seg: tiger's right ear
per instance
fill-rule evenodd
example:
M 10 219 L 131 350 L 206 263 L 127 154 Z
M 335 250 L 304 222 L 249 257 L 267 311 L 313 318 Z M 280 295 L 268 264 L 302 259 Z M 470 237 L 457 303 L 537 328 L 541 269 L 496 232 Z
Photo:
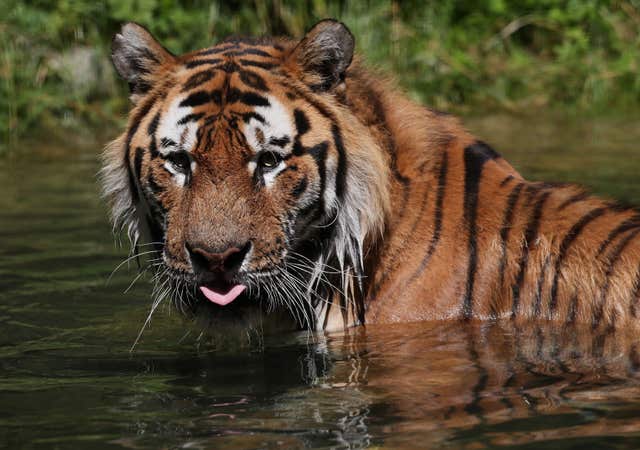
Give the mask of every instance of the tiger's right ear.
M 123 25 L 119 33 L 115 34 L 112 41 L 111 57 L 116 70 L 123 79 L 128 82 L 131 94 L 131 99 L 134 103 L 151 88 L 156 80 L 156 76 L 160 67 L 175 60 L 174 56 L 167 50 L 142 26 L 131 21 Z
M 352 33 L 343 23 L 332 19 L 325 19 L 315 24 L 294 49 L 292 53 L 297 66 L 301 69 L 298 76 L 314 90 L 319 92 L 328 91 L 343 82 L 346 71 L 352 61 L 355 42 Z

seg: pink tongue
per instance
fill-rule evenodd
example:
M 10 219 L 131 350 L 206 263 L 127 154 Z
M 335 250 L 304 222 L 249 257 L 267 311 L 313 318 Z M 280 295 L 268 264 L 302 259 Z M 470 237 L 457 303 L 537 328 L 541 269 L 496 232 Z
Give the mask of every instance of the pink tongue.
M 233 286 L 228 292 L 224 293 L 215 291 L 205 286 L 200 286 L 199 288 L 204 295 L 212 302 L 222 306 L 224 306 L 230 303 L 236 299 L 246 288 L 246 286 L 238 284 Z

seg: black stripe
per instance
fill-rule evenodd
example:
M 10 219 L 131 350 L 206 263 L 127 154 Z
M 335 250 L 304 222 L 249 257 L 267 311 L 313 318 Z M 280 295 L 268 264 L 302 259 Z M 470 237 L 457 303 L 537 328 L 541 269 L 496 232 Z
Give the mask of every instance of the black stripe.
M 239 44 L 235 43 L 231 44 L 224 44 L 211 48 L 201 51 L 196 54 L 199 56 L 204 56 L 221 53 L 231 49 L 235 49 L 240 48 Z
M 183 92 L 193 89 L 200 86 L 208 81 L 214 77 L 216 73 L 215 70 L 208 69 L 196 73 L 189 77 L 183 86 L 182 91 Z
M 264 97 L 255 93 L 249 92 L 243 92 L 238 100 L 242 103 L 249 106 L 269 106 L 270 104 L 267 98 Z M 230 104 L 232 102 L 229 100 Z
M 524 203 L 527 207 L 530 206 L 532 201 L 542 188 L 539 183 L 531 183 L 526 186 L 526 187 L 524 195 L 525 196 L 524 201 Z
M 209 92 L 202 90 L 191 94 L 186 98 L 180 102 L 179 107 L 194 107 L 205 104 L 211 102 L 211 96 Z
M 303 135 L 308 132 L 310 128 L 310 124 L 305 112 L 301 110 L 296 108 L 294 111 L 294 116 L 297 133 L 299 136 Z
M 239 102 L 249 106 L 269 106 L 269 100 L 261 95 L 254 92 L 245 92 L 235 88 L 229 88 L 225 91 L 227 95 L 223 95 L 223 91 L 216 90 L 211 93 L 214 102 L 219 104 L 228 103 L 234 103 Z
M 341 132 L 339 126 L 335 124 L 332 127 L 332 132 L 334 145 L 338 153 L 338 161 L 335 180 L 336 184 L 335 188 L 338 199 L 342 199 L 344 193 L 346 182 L 347 169 L 346 150 L 345 150 Z
M 164 137 L 162 139 L 161 137 L 160 143 L 161 147 L 165 148 L 168 147 L 176 147 L 178 144 L 170 138 Z
M 160 112 L 157 112 L 149 124 L 147 128 L 147 132 L 151 139 L 150 141 L 149 150 L 151 159 L 158 158 L 159 154 L 157 147 L 157 142 L 155 134 L 157 130 L 159 124 L 160 116 Z
M 316 210 L 320 215 L 325 212 L 324 194 L 326 187 L 326 167 L 325 162 L 329 144 L 325 140 L 321 143 L 308 148 L 304 148 L 304 151 L 312 156 L 316 162 L 318 169 L 319 179 L 320 177 L 319 196 L 317 202 L 314 206 L 318 206 Z
M 157 157 L 161 156 L 157 148 L 157 141 L 155 136 L 152 136 L 151 139 L 149 147 L 150 157 L 152 159 L 159 158 Z
M 479 160 L 483 160 L 485 161 L 489 160 L 498 159 L 502 156 L 491 147 L 483 141 L 478 140 L 473 144 L 465 148 L 465 155 L 469 152 L 474 153 Z
M 544 285 L 545 277 L 551 262 L 551 252 L 545 257 L 537 283 L 536 295 L 535 296 L 533 313 L 534 317 L 539 317 L 541 311 L 542 293 Z
M 136 53 L 141 53 L 144 58 L 147 59 L 153 63 L 157 64 L 156 65 L 160 64 L 160 61 L 156 56 L 149 48 L 141 47 L 136 47 Z M 147 63 L 147 65 L 151 65 L 149 64 Z
M 585 192 L 581 192 L 579 193 L 574 195 L 566 200 L 558 206 L 557 211 L 560 211 L 573 204 L 582 201 L 590 197 L 589 193 Z
M 422 196 L 422 200 L 421 201 L 419 210 L 414 219 L 409 236 L 413 236 L 415 233 L 423 217 L 428 204 L 429 195 L 431 190 L 431 186 L 424 186 L 424 192 Z M 421 172 L 424 170 L 424 163 L 417 169 Z M 407 242 L 406 238 L 404 242 Z
M 513 221 L 515 207 L 521 192 L 524 185 L 523 183 L 518 183 L 512 190 L 508 197 L 504 216 L 500 233 L 501 245 L 501 257 L 499 267 L 499 281 L 498 290 L 502 290 L 503 287 L 506 265 L 508 241 Z
M 220 65 L 215 67 L 216 70 L 220 70 L 228 74 L 235 72 L 237 72 L 241 70 L 239 65 L 237 64 L 232 60 L 228 60 L 226 61 Z
M 247 66 L 251 66 L 256 67 L 267 70 L 271 70 L 277 66 L 277 64 L 273 63 L 264 62 L 260 61 L 256 61 L 244 59 L 240 59 L 239 61 L 241 65 Z
M 140 180 L 142 166 L 142 162 L 144 155 L 144 149 L 141 147 L 137 147 L 135 151 L 134 162 L 134 171 L 136 178 L 136 180 Z
M 138 192 L 138 185 L 131 167 L 130 157 L 131 149 L 131 142 L 142 121 L 154 105 L 159 96 L 163 95 L 159 90 L 155 95 L 151 96 L 146 102 L 141 105 L 140 109 L 136 110 L 131 121 L 131 125 L 127 133 L 125 144 L 124 164 L 127 168 L 131 197 L 134 204 L 138 201 L 139 197 Z
M 324 163 L 329 144 L 327 141 L 324 141 L 311 147 L 303 147 L 303 153 L 301 154 L 307 153 L 311 155 L 315 159 L 317 164 L 323 168 L 324 168 Z
M 467 319 L 471 318 L 473 311 L 473 291 L 477 266 L 477 226 L 476 222 L 479 197 L 479 190 L 483 167 L 486 162 L 498 157 L 499 155 L 484 143 L 477 142 L 465 148 L 464 155 L 465 173 L 464 196 L 464 219 L 466 224 L 469 237 L 468 244 L 468 253 L 469 251 L 468 263 L 467 278 L 462 308 L 463 317 Z
M 265 118 L 261 115 L 257 113 L 253 112 L 249 112 L 247 113 L 243 113 L 242 116 L 243 121 L 246 123 L 250 122 L 251 119 L 254 119 L 264 124 L 265 122 Z
M 148 66 L 147 68 L 148 62 L 144 62 L 144 58 L 138 58 L 133 58 L 129 59 L 129 63 L 131 67 L 132 72 L 138 74 L 138 80 L 141 78 L 140 75 L 147 75 L 151 72 Z M 137 52 L 141 52 L 143 50 L 138 47 Z M 150 86 L 145 83 L 145 86 Z
M 316 98 L 308 93 L 297 86 L 291 83 L 285 78 L 278 78 L 279 84 L 285 88 L 290 90 L 303 99 L 320 113 L 320 114 L 334 123 L 338 122 L 338 121 L 334 114 L 328 109 Z
M 242 70 L 238 72 L 241 81 L 248 86 L 256 90 L 268 92 L 269 90 L 263 78 L 254 72 L 247 70 Z
M 211 101 L 212 102 L 217 105 L 221 107 L 223 100 L 223 95 L 222 90 L 218 89 L 214 89 L 209 93 Z
M 188 61 L 185 65 L 187 69 L 189 69 L 203 65 L 213 65 L 221 63 L 224 60 L 217 58 L 211 58 L 209 59 L 203 59 Z
M 517 315 L 519 307 L 520 294 L 522 290 L 528 264 L 530 249 L 537 239 L 540 221 L 545 203 L 552 192 L 546 191 L 537 200 L 525 232 L 525 241 L 522 247 L 522 254 L 518 266 L 520 269 L 516 278 L 516 282 L 512 287 L 512 312 L 511 316 L 513 319 Z
M 596 257 L 599 257 L 614 240 L 618 236 L 622 233 L 634 228 L 640 227 L 640 215 L 635 215 L 627 219 L 622 222 L 615 228 L 611 231 L 605 240 L 601 244 L 598 250 Z
M 513 175 L 509 175 L 503 179 L 499 186 L 502 187 L 506 186 L 508 183 L 514 179 L 514 177 Z
M 177 123 L 179 125 L 183 125 L 190 122 L 196 122 L 204 116 L 204 113 L 194 113 L 183 116 Z
M 606 207 L 600 207 L 592 210 L 588 213 L 581 217 L 579 221 L 575 223 L 563 239 L 559 248 L 558 256 L 555 263 L 554 277 L 552 283 L 549 307 L 550 315 L 554 312 L 557 306 L 557 293 L 561 267 L 567 254 L 569 248 L 578 237 L 586 225 L 587 225 L 608 211 Z
M 442 155 L 442 160 L 440 164 L 440 168 L 438 177 L 438 181 L 434 211 L 434 232 L 429 243 L 429 246 L 417 270 L 412 275 L 409 281 L 410 284 L 417 279 L 426 268 L 431 258 L 434 253 L 441 236 L 443 217 L 443 204 L 446 187 L 446 181 L 448 170 L 448 154 L 445 150 Z
M 267 52 L 256 48 L 245 48 L 241 50 L 228 51 L 223 54 L 223 56 L 230 57 L 234 57 L 246 55 L 254 55 L 261 56 L 274 59 L 274 56 Z
M 608 294 L 610 286 L 610 279 L 613 274 L 613 271 L 616 263 L 627 246 L 640 232 L 640 228 L 630 232 L 624 239 L 623 238 L 609 255 L 604 276 L 605 280 L 601 290 L 599 300 L 596 308 L 593 313 L 592 322 L 592 328 L 594 329 L 598 327 L 604 313 L 604 308 L 606 304 L 606 298 Z
M 288 144 L 289 144 L 291 140 L 290 140 L 289 136 L 284 136 L 280 138 L 271 137 L 268 142 L 270 146 L 271 145 L 280 147 L 284 147 Z
M 160 116 L 160 112 L 157 112 L 149 124 L 147 128 L 147 133 L 149 136 L 153 136 L 157 130 L 159 124 Z

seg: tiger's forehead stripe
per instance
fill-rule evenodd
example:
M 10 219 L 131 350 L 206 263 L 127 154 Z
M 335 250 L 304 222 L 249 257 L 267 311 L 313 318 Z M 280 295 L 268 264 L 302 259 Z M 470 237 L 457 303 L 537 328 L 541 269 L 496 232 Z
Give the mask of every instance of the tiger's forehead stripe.
M 224 53 L 225 56 L 235 56 L 254 55 L 268 57 L 277 57 L 281 55 L 284 49 L 283 47 L 277 44 L 261 45 L 251 45 L 240 42 L 226 42 L 206 49 L 195 52 L 194 56 L 205 56 Z M 277 53 L 276 55 L 269 53 L 269 51 Z
M 279 49 L 274 46 L 253 46 L 242 43 L 237 43 L 233 44 L 222 44 L 218 46 L 200 51 L 192 54 L 190 59 L 186 60 L 183 64 L 186 69 L 192 69 L 203 66 L 222 66 L 222 70 L 233 71 L 225 68 L 226 67 L 238 65 L 253 67 L 266 70 L 271 70 L 279 66 L 280 58 L 282 55 L 282 48 Z M 269 53 L 270 50 L 276 54 Z
M 248 87 L 260 91 L 267 92 L 270 90 L 264 78 L 253 70 L 242 68 L 232 63 L 228 63 L 221 66 L 214 66 L 199 71 L 191 75 L 184 83 L 182 88 L 182 92 L 188 92 L 196 89 L 215 79 L 218 75 L 225 76 L 225 74 L 231 75 L 236 74 L 240 81 Z

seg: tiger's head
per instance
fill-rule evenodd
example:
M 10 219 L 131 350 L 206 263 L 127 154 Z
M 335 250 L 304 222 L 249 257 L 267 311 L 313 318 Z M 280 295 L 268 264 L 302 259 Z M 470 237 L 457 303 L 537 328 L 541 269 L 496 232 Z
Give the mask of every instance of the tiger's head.
M 179 56 L 172 55 L 142 26 L 128 22 L 113 39 L 112 59 L 118 73 L 129 85 L 133 104 L 125 132 L 105 149 L 101 183 L 110 203 L 114 227 L 126 230 L 136 252 L 150 252 L 161 296 L 168 294 L 181 310 L 205 312 L 216 317 L 238 316 L 238 310 L 284 308 L 313 328 L 314 311 L 341 295 L 347 305 L 363 274 L 363 247 L 381 235 L 388 206 L 386 160 L 367 128 L 351 111 L 345 90 L 354 48 L 354 37 L 342 23 L 326 19 L 313 27 L 301 41 L 271 38 L 249 39 L 228 39 L 213 47 Z

